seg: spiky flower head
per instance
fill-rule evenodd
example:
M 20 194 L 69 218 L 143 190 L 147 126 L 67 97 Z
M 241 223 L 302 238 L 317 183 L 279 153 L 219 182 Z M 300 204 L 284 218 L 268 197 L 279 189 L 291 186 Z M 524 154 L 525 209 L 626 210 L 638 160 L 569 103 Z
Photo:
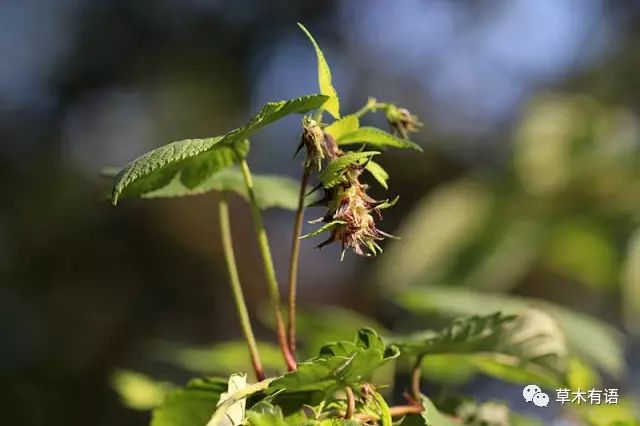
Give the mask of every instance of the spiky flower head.
M 382 249 L 377 242 L 387 237 L 394 237 L 377 228 L 376 219 L 381 219 L 380 207 L 384 207 L 390 205 L 384 201 L 376 201 L 367 194 L 368 185 L 360 183 L 359 178 L 365 166 L 361 165 L 350 165 L 343 172 L 342 178 L 337 185 L 330 188 L 325 188 L 325 197 L 317 203 L 326 205 L 328 209 L 326 215 L 318 220 L 327 224 L 320 229 L 331 231 L 329 238 L 317 247 L 320 248 L 337 241 L 341 241 L 343 258 L 346 249 L 352 249 L 355 254 L 362 256 L 369 256 L 381 253 Z
M 421 123 L 416 115 L 411 114 L 409 110 L 405 108 L 400 108 L 394 105 L 389 105 L 386 111 L 386 117 L 395 135 L 408 140 L 409 133 L 418 131 L 420 127 L 422 127 L 423 123 Z

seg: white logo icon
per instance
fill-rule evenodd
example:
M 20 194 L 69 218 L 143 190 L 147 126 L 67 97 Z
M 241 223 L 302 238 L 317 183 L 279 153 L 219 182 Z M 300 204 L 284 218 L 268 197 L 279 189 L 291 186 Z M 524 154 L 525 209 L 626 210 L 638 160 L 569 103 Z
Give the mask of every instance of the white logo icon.
M 536 385 L 527 385 L 523 390 L 523 396 L 526 402 L 531 402 L 538 407 L 546 407 L 550 401 L 548 394 L 542 392 L 541 388 Z

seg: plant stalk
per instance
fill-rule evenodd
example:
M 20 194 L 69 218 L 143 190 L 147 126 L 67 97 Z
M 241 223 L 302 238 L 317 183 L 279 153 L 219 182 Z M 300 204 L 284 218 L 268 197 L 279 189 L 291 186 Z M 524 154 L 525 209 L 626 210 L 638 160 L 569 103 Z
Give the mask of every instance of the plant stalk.
M 374 112 L 378 109 L 383 109 L 388 107 L 388 103 L 380 103 L 374 98 L 369 98 L 367 102 L 361 109 L 354 113 L 356 117 L 360 118 L 369 112 Z
M 303 165 L 304 169 L 300 183 L 300 189 L 297 209 L 294 224 L 289 269 L 288 308 L 288 343 L 291 353 L 295 355 L 296 347 L 296 307 L 297 285 L 299 257 L 300 241 L 300 236 L 302 229 L 304 215 L 306 187 L 310 176 L 311 169 Z
M 245 159 L 241 159 L 240 165 L 248 195 L 259 248 L 262 256 L 264 269 L 266 275 L 270 300 L 274 311 L 277 332 L 278 342 L 289 371 L 293 371 L 297 369 L 297 364 L 295 359 L 288 346 L 284 321 L 282 315 L 280 303 L 280 295 L 276 275 L 266 231 L 258 204 L 256 199 L 252 177 L 248 164 Z
M 419 405 L 405 405 L 401 406 L 397 406 L 389 407 L 389 412 L 392 417 L 397 417 L 404 416 L 410 414 L 419 414 L 423 412 L 424 408 Z
M 261 381 L 265 379 L 265 375 L 250 320 L 246 304 L 240 282 L 234 251 L 231 232 L 228 203 L 227 203 L 225 194 L 223 193 L 218 205 L 219 209 L 219 220 L 223 251 L 229 276 L 229 281 L 241 325 L 248 347 L 254 372 L 257 380 Z
M 416 402 L 419 402 L 421 399 L 421 388 L 420 390 L 421 379 L 422 363 L 423 357 L 419 356 L 416 361 L 414 365 L 412 373 L 411 390 L 411 395 Z
M 345 389 L 346 394 L 347 398 L 347 406 L 345 415 L 345 419 L 350 419 L 353 417 L 355 410 L 355 399 L 353 391 L 350 386 L 346 386 Z

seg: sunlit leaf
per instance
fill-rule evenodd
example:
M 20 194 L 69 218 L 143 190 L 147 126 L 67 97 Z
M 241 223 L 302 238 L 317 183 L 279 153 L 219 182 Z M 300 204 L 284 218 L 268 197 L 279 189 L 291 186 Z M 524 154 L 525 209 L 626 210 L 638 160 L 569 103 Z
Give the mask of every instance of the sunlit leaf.
M 446 357 L 452 365 L 471 365 L 485 373 L 502 379 L 519 383 L 536 383 L 542 386 L 552 387 L 566 384 L 566 377 L 568 357 L 565 337 L 555 321 L 545 312 L 534 310 L 528 310 L 517 317 L 500 313 L 458 319 L 435 335 L 409 337 L 396 343 L 403 353 L 419 357 Z
M 307 29 L 302 24 L 298 23 L 298 25 L 308 38 L 314 47 L 316 53 L 318 65 L 318 81 L 320 93 L 327 96 L 328 100 L 324 103 L 323 108 L 336 119 L 340 119 L 340 112 L 339 97 L 337 92 L 332 83 L 332 77 L 330 69 L 322 51 L 316 41 Z
M 542 300 L 475 291 L 466 289 L 435 286 L 406 290 L 396 296 L 399 303 L 409 310 L 418 314 L 436 313 L 448 317 L 455 317 L 463 315 L 483 315 L 498 311 L 516 315 L 529 309 L 534 308 L 549 313 L 558 323 L 563 330 L 572 353 L 592 363 L 612 375 L 620 377 L 626 369 L 623 352 L 623 336 L 616 329 L 597 319 Z
M 112 203 L 116 204 L 121 196 L 136 196 L 159 189 L 170 183 L 179 172 L 182 184 L 189 188 L 193 188 L 213 174 L 231 165 L 247 154 L 248 150 L 247 138 L 253 133 L 261 128 L 290 114 L 307 112 L 321 107 L 328 98 L 322 95 L 310 95 L 290 100 L 267 103 L 256 116 L 244 125 L 221 136 L 204 139 L 189 139 L 172 143 L 146 153 L 124 167 L 115 178 L 112 193 Z
M 298 237 L 303 239 L 306 238 L 316 236 L 322 233 L 333 230 L 335 228 L 345 224 L 346 222 L 339 220 L 335 220 L 321 226 L 321 227 L 308 234 Z
M 336 140 L 340 139 L 344 135 L 353 132 L 359 128 L 359 118 L 354 114 L 349 114 L 335 121 L 329 125 L 324 128 L 324 131 L 332 136 Z
M 335 341 L 342 341 L 352 338 L 353 334 L 353 330 L 357 330 L 365 327 L 372 328 L 384 335 L 387 334 L 386 330 L 375 320 L 353 311 L 337 307 L 331 307 L 323 306 L 311 310 L 307 309 L 299 311 L 298 315 L 297 324 L 298 333 L 303 342 L 306 353 L 317 354 L 320 349 L 326 342 Z
M 343 178 L 343 174 L 347 171 L 349 167 L 361 167 L 374 156 L 380 153 L 376 151 L 362 151 L 360 152 L 348 152 L 328 164 L 321 172 L 319 177 L 322 183 L 325 188 L 330 188 L 341 182 Z
M 347 145 L 352 144 L 365 143 L 376 148 L 394 148 L 411 149 L 422 152 L 422 148 L 415 142 L 405 139 L 397 137 L 380 129 L 373 127 L 360 127 L 360 128 L 352 132 L 345 134 L 338 139 L 336 141 L 338 145 Z
M 361 329 L 354 343 L 350 341 L 330 343 L 322 348 L 319 356 L 308 361 L 300 363 L 297 371 L 291 372 L 273 381 L 269 389 L 272 393 L 276 391 L 291 392 L 314 391 L 325 391 L 334 390 L 349 385 L 354 386 L 365 382 L 371 373 L 399 355 L 398 349 L 394 346 L 385 346 L 378 334 L 371 329 Z
M 389 180 L 389 175 L 383 167 L 377 163 L 372 160 L 367 163 L 365 168 L 383 188 L 388 189 L 387 181 Z
M 215 410 L 221 394 L 227 390 L 227 380 L 217 379 L 194 379 L 189 382 L 186 387 L 175 390 L 167 394 L 162 404 L 153 410 L 152 415 L 151 426 L 182 426 L 205 425 Z

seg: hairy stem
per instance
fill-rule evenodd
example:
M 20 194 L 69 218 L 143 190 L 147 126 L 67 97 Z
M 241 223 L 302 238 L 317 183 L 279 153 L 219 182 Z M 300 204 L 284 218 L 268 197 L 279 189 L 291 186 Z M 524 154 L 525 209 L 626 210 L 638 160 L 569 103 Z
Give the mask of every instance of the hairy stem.
M 234 251 L 231 232 L 228 204 L 224 194 L 218 204 L 219 210 L 219 220 L 223 251 L 229 276 L 229 280 L 234 300 L 242 328 L 248 347 L 254 371 L 258 381 L 264 380 L 265 376 L 256 342 L 251 325 L 248 312 L 240 282 Z
M 345 419 L 350 419 L 353 417 L 355 410 L 355 399 L 353 391 L 350 386 L 346 386 L 345 389 L 346 394 L 347 398 L 347 406 L 345 414 Z
M 288 346 L 284 321 L 282 315 L 280 303 L 280 295 L 276 275 L 266 231 L 264 225 L 259 207 L 256 200 L 252 176 L 247 161 L 242 158 L 240 165 L 247 190 L 248 195 L 259 248 L 263 261 L 263 265 L 266 275 L 270 300 L 274 311 L 277 332 L 278 342 L 289 371 L 293 371 L 297 369 L 296 361 Z
M 423 357 L 419 356 L 416 361 L 413 368 L 412 372 L 411 391 L 411 395 L 415 401 L 420 401 L 421 397 L 421 391 L 420 387 L 421 379 L 422 361 Z
M 297 209 L 294 223 L 289 270 L 288 307 L 288 343 L 290 351 L 295 355 L 296 347 L 296 305 L 297 283 L 300 242 L 300 238 L 303 222 L 305 203 L 305 197 L 306 189 L 310 173 L 310 168 L 305 166 L 300 183 L 300 189 Z

